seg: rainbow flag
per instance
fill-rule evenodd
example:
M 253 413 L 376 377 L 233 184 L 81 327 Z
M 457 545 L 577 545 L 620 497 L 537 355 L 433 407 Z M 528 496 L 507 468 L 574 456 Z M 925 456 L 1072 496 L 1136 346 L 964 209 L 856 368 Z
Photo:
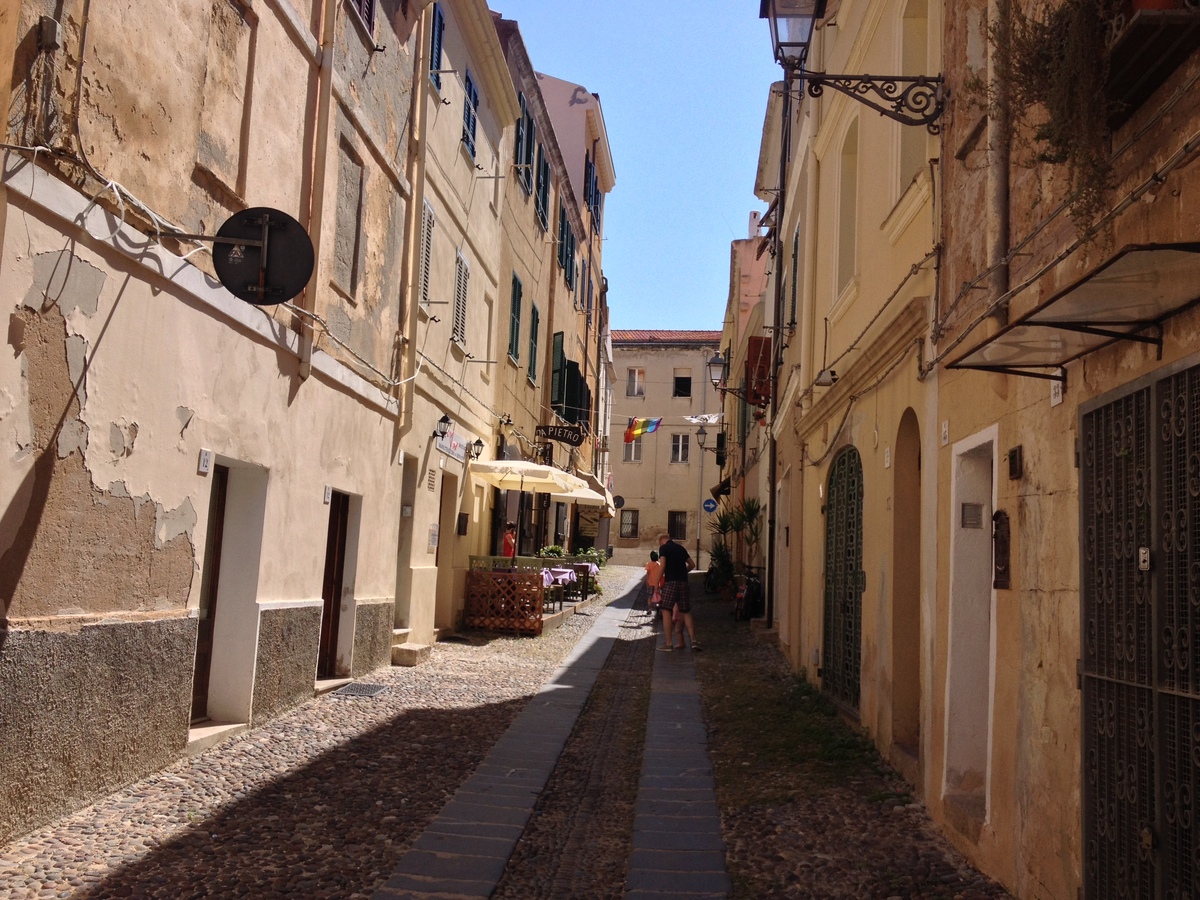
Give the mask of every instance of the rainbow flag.
M 629 419 L 629 423 L 624 435 L 624 443 L 631 443 L 638 437 L 644 434 L 652 433 L 657 430 L 662 421 L 662 417 L 652 418 L 638 418 L 634 417 Z

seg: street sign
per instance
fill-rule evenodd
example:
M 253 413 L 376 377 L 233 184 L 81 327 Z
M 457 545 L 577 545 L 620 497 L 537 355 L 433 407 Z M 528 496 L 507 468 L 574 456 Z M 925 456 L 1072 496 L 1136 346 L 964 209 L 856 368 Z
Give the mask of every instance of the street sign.
M 535 437 L 539 439 L 551 440 L 568 444 L 573 447 L 578 447 L 582 445 L 584 438 L 582 426 L 578 425 L 571 426 L 559 425 L 536 425 L 535 430 Z
M 705 512 L 710 513 L 716 511 L 718 503 L 713 499 L 706 499 L 703 503 L 703 508 Z

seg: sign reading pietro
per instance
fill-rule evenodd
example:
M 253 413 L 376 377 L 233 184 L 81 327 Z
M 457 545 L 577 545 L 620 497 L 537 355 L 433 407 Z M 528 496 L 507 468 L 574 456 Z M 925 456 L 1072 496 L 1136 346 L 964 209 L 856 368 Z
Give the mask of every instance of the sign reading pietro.
M 582 425 L 536 425 L 535 430 L 535 438 L 551 440 L 567 444 L 573 447 L 578 447 L 583 443 L 584 437 Z

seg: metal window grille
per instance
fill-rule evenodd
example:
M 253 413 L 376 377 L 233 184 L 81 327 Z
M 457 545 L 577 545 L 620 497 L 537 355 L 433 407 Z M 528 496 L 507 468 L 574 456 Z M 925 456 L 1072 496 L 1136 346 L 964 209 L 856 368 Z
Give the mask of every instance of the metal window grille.
M 632 509 L 621 509 L 620 532 L 621 538 L 631 538 L 635 539 L 639 537 L 638 510 Z
M 687 539 L 687 521 L 688 515 L 686 511 L 668 511 L 668 533 L 671 539 L 677 541 L 682 541 Z

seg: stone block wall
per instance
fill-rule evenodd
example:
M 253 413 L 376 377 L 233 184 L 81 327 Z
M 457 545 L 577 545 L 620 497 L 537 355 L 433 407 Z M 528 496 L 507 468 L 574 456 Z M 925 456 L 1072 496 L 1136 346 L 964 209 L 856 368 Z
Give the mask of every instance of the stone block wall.
M 9 629 L 0 632 L 0 751 L 5 777 L 0 780 L 0 844 L 31 830 L 165 766 L 181 756 L 187 742 L 197 621 L 181 618 L 93 624 L 66 630 Z

